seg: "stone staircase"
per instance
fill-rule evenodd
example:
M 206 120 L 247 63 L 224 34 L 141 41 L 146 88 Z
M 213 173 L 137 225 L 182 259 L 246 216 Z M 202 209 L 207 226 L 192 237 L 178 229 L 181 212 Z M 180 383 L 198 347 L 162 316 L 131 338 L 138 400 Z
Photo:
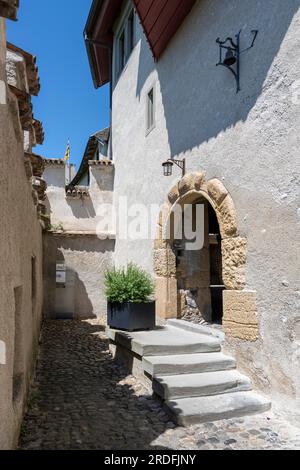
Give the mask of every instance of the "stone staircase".
M 127 333 L 108 329 L 108 334 L 116 351 L 119 347 L 134 354 L 135 361 L 140 361 L 140 365 L 137 369 L 148 376 L 151 381 L 154 393 L 164 401 L 165 408 L 175 422 L 184 426 L 200 423 L 264 412 L 270 409 L 271 405 L 269 401 L 260 395 L 251 391 L 252 385 L 249 378 L 239 373 L 236 369 L 236 363 L 234 359 L 225 355 L 221 351 L 221 346 L 224 336 L 222 332 L 214 328 L 201 326 L 178 320 L 169 320 L 166 326 L 152 331 L 144 332 Z M 119 351 L 118 357 L 122 356 Z

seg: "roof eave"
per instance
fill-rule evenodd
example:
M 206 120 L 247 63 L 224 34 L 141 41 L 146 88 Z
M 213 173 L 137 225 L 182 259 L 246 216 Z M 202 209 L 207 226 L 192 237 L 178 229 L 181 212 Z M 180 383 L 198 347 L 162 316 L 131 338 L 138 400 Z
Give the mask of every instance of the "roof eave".
M 99 69 L 95 52 L 95 46 L 92 42 L 93 38 L 93 29 L 97 20 L 98 14 L 100 12 L 104 2 L 104 0 L 93 0 L 93 2 L 89 14 L 85 27 L 84 32 L 84 37 L 88 58 L 94 86 L 97 89 L 107 83 L 107 81 L 102 81 L 99 73 Z
M 99 76 L 97 64 L 96 60 L 94 47 L 91 43 L 87 38 L 86 31 L 84 31 L 84 37 L 86 48 L 89 64 L 92 76 L 93 83 L 95 88 L 97 89 L 102 86 L 101 85 L 101 81 Z

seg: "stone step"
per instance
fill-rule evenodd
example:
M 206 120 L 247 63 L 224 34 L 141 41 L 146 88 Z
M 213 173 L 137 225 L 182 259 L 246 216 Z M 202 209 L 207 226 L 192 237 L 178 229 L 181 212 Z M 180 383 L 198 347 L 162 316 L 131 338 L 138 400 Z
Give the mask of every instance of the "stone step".
M 187 331 L 206 335 L 215 337 L 219 339 L 220 341 L 224 341 L 225 337 L 224 333 L 221 329 L 221 327 L 208 326 L 195 324 L 187 321 L 174 319 L 171 319 L 167 321 L 168 326 L 172 326 Z
M 182 355 L 160 356 L 143 357 L 143 367 L 146 373 L 148 373 L 151 377 L 159 375 L 161 376 L 166 375 L 190 374 L 235 369 L 236 367 L 236 361 L 232 358 L 221 353 L 201 353 L 197 354 L 186 354 Z
M 263 397 L 253 392 L 238 392 L 236 393 L 230 393 L 222 395 L 192 398 L 185 398 L 165 402 L 165 409 L 178 425 L 186 426 L 208 422 L 244 416 L 268 411 L 271 407 L 270 401 Z
M 216 352 L 221 352 L 221 344 L 219 339 L 217 338 L 181 330 L 175 327 L 167 326 L 168 327 L 159 328 L 149 331 L 134 332 L 132 333 L 109 329 L 107 333 L 110 339 L 131 351 L 140 356 L 158 356 L 203 353 Z
M 215 395 L 224 394 L 232 392 L 247 391 L 253 389 L 249 378 L 241 374 L 237 371 L 219 371 L 217 372 L 212 372 L 192 374 L 167 376 L 158 376 L 153 378 L 153 389 L 155 393 L 165 400 L 169 400 L 179 398 L 195 397 Z

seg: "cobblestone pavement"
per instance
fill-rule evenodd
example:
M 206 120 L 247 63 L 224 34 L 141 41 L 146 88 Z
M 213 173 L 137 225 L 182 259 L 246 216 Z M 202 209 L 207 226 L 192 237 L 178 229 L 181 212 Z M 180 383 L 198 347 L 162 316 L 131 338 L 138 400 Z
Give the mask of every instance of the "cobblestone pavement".
M 27 414 L 23 423 L 20 441 L 20 449 L 88 449 L 121 450 L 149 449 L 156 450 L 170 449 L 181 450 L 208 449 L 300 449 L 300 429 L 289 424 L 279 415 L 273 412 L 241 419 L 233 419 L 184 428 L 175 426 L 164 412 L 159 404 L 134 377 L 128 376 L 124 370 L 113 362 L 108 351 L 108 341 L 101 327 L 94 322 L 54 321 L 44 323 L 41 347 L 36 379 L 33 386 Z

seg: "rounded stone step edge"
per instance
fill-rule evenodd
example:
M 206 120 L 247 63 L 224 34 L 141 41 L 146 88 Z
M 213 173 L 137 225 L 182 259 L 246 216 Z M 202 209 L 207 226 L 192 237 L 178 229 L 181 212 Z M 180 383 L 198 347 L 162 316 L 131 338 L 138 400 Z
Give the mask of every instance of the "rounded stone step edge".
M 201 325 L 196 324 L 182 320 L 172 319 L 171 319 L 167 321 L 167 325 L 171 326 L 187 331 L 200 334 L 214 337 L 220 340 L 220 342 L 224 342 L 225 340 L 225 334 L 224 332 L 213 327 Z
M 154 363 L 150 360 L 158 356 L 146 356 L 142 358 L 144 371 L 152 377 L 159 376 L 169 376 L 184 375 L 196 373 L 216 372 L 221 371 L 235 370 L 237 366 L 236 361 L 234 358 L 225 355 L 221 353 L 206 353 L 208 357 L 210 355 L 213 361 L 201 362 L 202 361 L 189 363 L 189 358 L 195 356 L 203 356 L 205 353 L 200 353 L 196 355 L 186 354 L 178 356 L 160 356 L 161 363 Z M 185 362 L 179 363 L 175 361 L 177 357 L 185 358 Z M 166 364 L 165 359 L 170 357 L 174 361 Z M 218 355 L 216 359 L 213 358 L 214 354 Z
M 271 401 L 267 398 L 255 392 L 249 391 L 251 392 L 240 392 L 219 396 L 219 395 L 207 397 L 171 400 L 164 402 L 164 409 L 166 412 L 175 423 L 180 426 L 188 426 L 205 423 L 246 416 L 264 413 L 268 412 L 272 407 Z M 224 399 L 228 401 L 231 399 L 237 402 L 244 402 L 234 408 L 232 405 L 224 405 Z M 198 410 L 188 412 L 187 404 L 193 401 L 193 405 L 197 404 Z M 214 401 L 217 405 L 221 403 L 221 410 L 213 409 L 209 410 L 212 406 Z M 175 409 L 178 405 L 185 409 Z M 199 411 L 201 407 L 204 411 L 203 412 Z
M 225 372 L 220 372 L 221 378 L 219 382 L 211 383 L 205 378 L 203 383 L 201 383 L 201 375 L 205 376 L 207 374 L 192 374 L 186 378 L 192 379 L 191 385 L 187 379 L 183 385 L 181 382 L 182 375 L 174 376 L 170 376 L 173 380 L 173 384 L 168 383 L 168 380 L 164 379 L 168 376 L 154 377 L 152 383 L 153 391 L 164 400 L 177 400 L 187 398 L 196 398 L 222 395 L 241 392 L 252 391 L 252 384 L 250 379 L 236 371 L 233 376 L 230 372 L 232 371 L 223 371 Z M 218 371 L 213 373 L 208 373 L 208 375 L 213 374 L 216 378 Z M 178 383 L 174 382 L 178 376 Z M 197 376 L 196 382 L 192 380 Z

